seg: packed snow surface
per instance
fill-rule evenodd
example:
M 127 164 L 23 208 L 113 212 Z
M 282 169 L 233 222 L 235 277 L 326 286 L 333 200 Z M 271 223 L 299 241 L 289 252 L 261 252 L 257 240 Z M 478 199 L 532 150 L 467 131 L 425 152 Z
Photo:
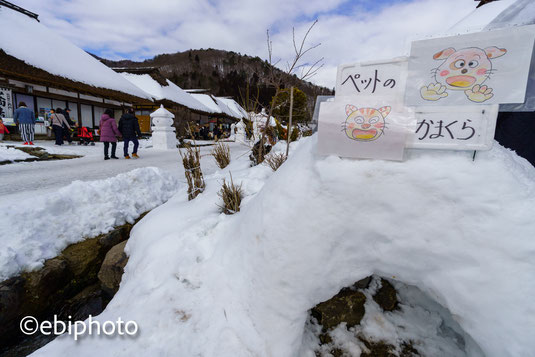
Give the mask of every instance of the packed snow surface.
M 119 91 L 143 98 L 151 99 L 149 95 L 122 77 L 117 73 L 78 47 L 49 29 L 41 23 L 26 15 L 6 7 L 0 6 L 0 22 L 5 29 L 13 29 L 9 31 L 0 31 L 0 47 L 4 52 L 25 62 L 30 65 L 44 70 L 54 75 L 62 76 L 71 80 L 80 82 L 95 86 Z
M 28 154 L 20 150 L 10 147 L 5 146 L 0 144 L 0 162 L 4 161 L 25 160 L 23 159 L 33 158 L 34 156 Z
M 206 176 L 207 189 L 193 201 L 187 201 L 186 187 L 181 188 L 168 202 L 152 211 L 133 228 L 126 250 L 130 257 L 118 293 L 97 320 L 135 320 L 141 332 L 134 338 L 87 336 L 76 342 L 70 336 L 63 336 L 35 352 L 36 356 L 66 355 L 87 356 L 103 355 L 200 356 L 262 356 L 295 357 L 301 349 L 309 309 L 333 296 L 341 289 L 373 273 L 416 286 L 451 312 L 459 324 L 475 341 L 487 356 L 529 356 L 535 348 L 535 310 L 531 299 L 535 296 L 535 219 L 535 169 L 526 161 L 495 143 L 493 150 L 479 153 L 474 162 L 469 152 L 409 151 L 405 162 L 342 159 L 334 156 L 322 157 L 315 154 L 315 136 L 296 143 L 287 162 L 274 175 L 267 166 L 250 167 L 246 156 L 234 161 L 225 169 Z M 223 178 L 229 178 L 231 171 L 234 183 L 242 184 L 245 195 L 240 212 L 230 217 L 220 213 L 218 192 Z
M 133 221 L 143 213 L 163 203 L 176 192 L 179 182 L 171 175 L 165 174 L 156 168 L 140 168 L 109 179 L 94 181 L 76 181 L 56 192 L 33 198 L 30 204 L 1 205 L 0 210 L 3 221 L 9 224 L 9 229 L 0 229 L 0 239 L 2 246 L 0 253 L 0 282 L 23 270 L 30 270 L 41 267 L 45 260 L 55 257 L 68 245 L 109 231 L 116 226 Z

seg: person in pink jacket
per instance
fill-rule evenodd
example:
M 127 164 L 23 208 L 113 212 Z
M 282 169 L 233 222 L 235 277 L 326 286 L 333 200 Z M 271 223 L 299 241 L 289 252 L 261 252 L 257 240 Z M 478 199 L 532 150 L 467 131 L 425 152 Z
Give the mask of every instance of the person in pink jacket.
M 110 142 L 111 144 L 111 158 L 116 159 L 119 157 L 116 157 L 117 137 L 121 135 L 118 129 L 116 122 L 114 118 L 114 111 L 111 109 L 106 109 L 100 120 L 99 129 L 100 141 L 104 143 L 104 152 L 105 156 L 104 159 L 106 160 L 111 159 L 108 155 Z

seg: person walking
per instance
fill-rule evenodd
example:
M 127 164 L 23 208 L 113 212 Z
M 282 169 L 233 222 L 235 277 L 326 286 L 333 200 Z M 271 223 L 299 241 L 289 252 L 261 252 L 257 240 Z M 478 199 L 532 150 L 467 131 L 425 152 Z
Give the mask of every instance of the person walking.
M 99 125 L 99 129 L 100 141 L 104 143 L 104 160 L 111 159 L 108 155 L 110 143 L 111 143 L 111 158 L 118 159 L 118 157 L 116 157 L 117 137 L 121 135 L 118 129 L 114 116 L 114 111 L 111 109 L 106 109 L 104 113 L 101 117 Z
M 118 129 L 121 133 L 123 137 L 124 147 L 124 155 L 125 159 L 131 159 L 128 153 L 129 149 L 129 142 L 132 141 L 134 145 L 133 150 L 132 157 L 139 158 L 137 152 L 139 144 L 138 137 L 141 137 L 141 133 L 138 120 L 134 114 L 134 110 L 130 107 L 127 112 L 120 117 Z
M 71 129 L 60 108 L 57 108 L 57 110 L 51 109 L 50 112 L 50 118 L 52 127 L 55 137 L 55 145 L 63 145 L 63 140 L 64 130 Z
M 3 141 L 4 135 L 6 133 L 10 133 L 6 126 L 3 123 L 3 119 L 0 118 L 0 141 Z
M 33 143 L 35 130 L 34 126 L 36 121 L 35 116 L 33 111 L 27 108 L 26 103 L 21 101 L 18 108 L 14 113 L 14 122 L 19 126 L 19 130 L 23 141 L 24 141 L 24 145 L 34 145 Z
M 72 131 L 73 131 L 75 126 L 75 122 L 70 118 L 70 110 L 69 108 L 65 108 L 62 112 L 66 120 L 70 127 L 68 131 L 64 126 L 64 136 L 67 141 L 68 141 L 69 145 L 73 145 L 72 135 Z

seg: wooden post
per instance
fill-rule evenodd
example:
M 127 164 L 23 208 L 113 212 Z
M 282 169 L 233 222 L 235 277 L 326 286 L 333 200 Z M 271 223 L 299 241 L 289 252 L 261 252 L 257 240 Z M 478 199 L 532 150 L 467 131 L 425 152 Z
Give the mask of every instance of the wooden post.
M 289 122 L 287 128 L 287 140 L 286 157 L 288 157 L 290 143 L 291 139 L 292 124 L 293 104 L 293 91 L 294 87 L 292 85 L 290 95 L 290 105 L 289 118 Z

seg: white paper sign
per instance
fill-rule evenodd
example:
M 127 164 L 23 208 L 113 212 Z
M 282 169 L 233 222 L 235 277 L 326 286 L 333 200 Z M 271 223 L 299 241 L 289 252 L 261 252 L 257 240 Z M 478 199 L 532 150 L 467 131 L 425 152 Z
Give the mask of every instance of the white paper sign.
M 336 97 L 343 96 L 389 96 L 402 94 L 405 88 L 405 81 L 407 70 L 407 60 L 405 57 L 386 61 L 374 61 L 342 65 L 338 66 L 336 86 Z
M 12 118 L 13 116 L 12 92 L 10 88 L 0 87 L 0 118 Z
M 434 105 L 442 106 L 453 105 L 524 103 L 528 76 L 535 37 L 535 25 L 530 25 L 457 36 L 418 41 L 412 43 L 406 91 L 406 105 L 411 106 Z
M 488 150 L 492 147 L 496 124 L 496 121 L 499 109 L 499 105 L 486 105 L 484 106 L 442 107 L 420 107 L 415 110 L 416 125 L 415 134 L 412 141 L 408 146 L 413 148 L 430 149 L 469 150 Z
M 319 121 L 318 153 L 322 155 L 333 154 L 344 157 L 395 160 L 402 160 L 408 133 L 406 123 L 408 115 L 403 110 L 389 103 L 396 103 L 395 99 L 389 101 L 384 98 L 380 99 L 363 98 L 337 99 L 333 102 L 327 102 L 321 103 Z

